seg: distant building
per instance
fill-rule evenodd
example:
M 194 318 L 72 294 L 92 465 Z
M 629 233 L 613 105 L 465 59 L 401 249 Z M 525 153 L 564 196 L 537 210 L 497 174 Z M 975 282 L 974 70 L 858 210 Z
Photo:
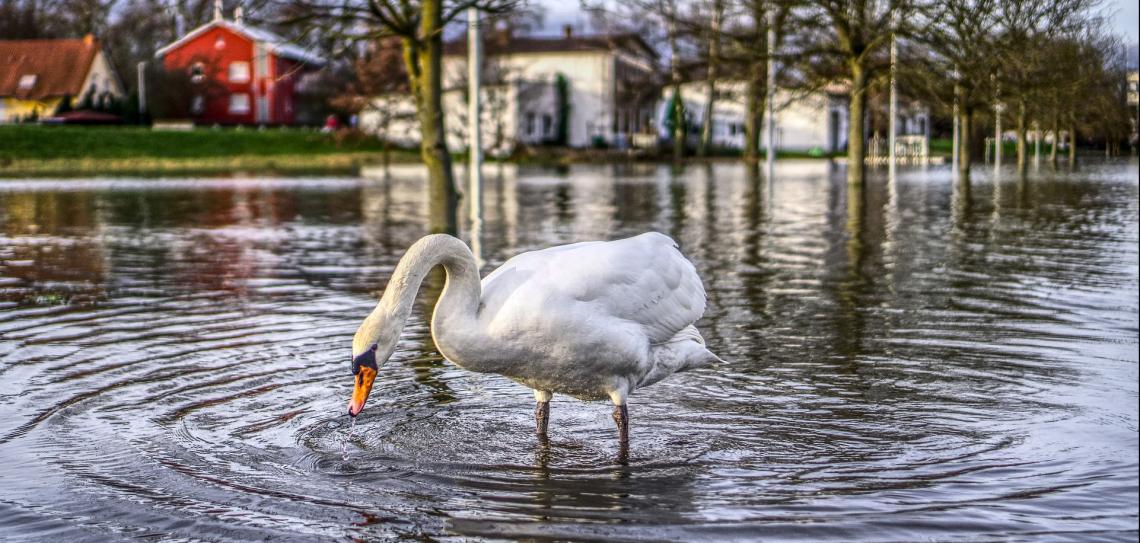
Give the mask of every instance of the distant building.
M 657 87 L 654 82 L 657 53 L 637 34 L 575 36 L 566 28 L 563 35 L 555 37 L 521 37 L 504 30 L 489 33 L 483 46 L 484 64 L 482 71 L 482 141 L 493 152 L 505 153 L 518 144 L 536 144 L 555 141 L 559 129 L 561 104 L 558 77 L 564 81 L 567 116 L 566 144 L 573 147 L 597 145 L 627 145 L 632 133 L 652 133 Z M 466 145 L 467 48 L 466 38 L 445 44 L 443 59 L 443 100 L 447 122 L 449 147 L 459 149 Z M 417 143 L 420 137 L 411 97 L 406 95 L 377 97 L 372 109 L 361 114 L 361 127 L 381 133 L 394 142 Z
M 120 99 L 124 97 L 123 85 L 110 63 L 101 43 L 92 36 L 76 39 L 28 40 L 0 40 L 0 122 L 13 122 L 34 117 L 42 118 L 53 115 L 67 97 L 76 106 L 86 98 L 94 105 L 110 99 Z
M 778 90 L 775 97 L 776 107 L 776 150 L 827 153 L 839 152 L 847 147 L 848 114 L 846 97 L 842 93 L 825 90 L 799 95 L 783 90 Z M 742 81 L 719 81 L 716 85 L 717 98 L 713 105 L 712 144 L 717 147 L 739 150 L 744 148 L 746 113 L 746 83 Z M 690 146 L 695 145 L 701 135 L 708 96 L 708 86 L 705 81 L 682 83 L 681 94 L 684 103 L 687 139 Z M 658 136 L 662 139 L 671 139 L 666 118 L 670 113 L 672 98 L 672 87 L 666 87 L 658 105 L 657 116 Z M 761 149 L 767 146 L 765 130 L 762 126 Z
M 292 124 L 296 121 L 298 88 L 307 74 L 324 65 L 323 59 L 269 31 L 244 24 L 239 7 L 233 22 L 222 18 L 220 9 L 216 8 L 214 20 L 193 30 L 178 40 L 158 50 L 154 56 L 160 57 L 167 71 L 186 70 L 195 88 L 190 97 L 189 114 L 194 122 L 200 124 Z

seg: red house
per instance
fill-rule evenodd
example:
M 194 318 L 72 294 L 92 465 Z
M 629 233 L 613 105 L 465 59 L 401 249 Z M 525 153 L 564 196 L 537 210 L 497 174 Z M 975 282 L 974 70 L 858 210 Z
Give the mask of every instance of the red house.
M 167 71 L 186 70 L 194 88 L 189 109 L 190 116 L 197 124 L 293 124 L 296 118 L 298 84 L 304 75 L 323 66 L 324 60 L 270 31 L 244 25 L 239 7 L 233 21 L 226 21 L 216 7 L 214 20 L 190 32 L 178 40 L 156 51 Z

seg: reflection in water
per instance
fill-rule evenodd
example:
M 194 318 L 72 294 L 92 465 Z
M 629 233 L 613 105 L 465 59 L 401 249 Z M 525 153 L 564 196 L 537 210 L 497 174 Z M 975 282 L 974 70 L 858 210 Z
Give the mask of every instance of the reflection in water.
M 607 406 L 555 397 L 548 443 L 535 440 L 529 391 L 497 376 L 467 373 L 444 361 L 432 344 L 427 317 L 444 284 L 442 273 L 428 279 L 393 360 L 386 365 L 343 456 L 350 336 L 374 304 L 403 250 L 430 229 L 421 178 L 398 171 L 379 179 L 120 180 L 0 182 L 0 474 L 0 533 L 13 538 L 195 537 L 209 540 L 441 538 L 726 540 L 758 538 L 824 540 L 1011 539 L 1069 534 L 1135 538 L 1137 472 L 1137 172 L 1135 164 L 1085 165 L 1079 175 L 1044 171 L 1027 179 L 995 179 L 981 169 L 970 182 L 953 183 L 947 170 L 906 170 L 852 190 L 833 162 L 787 163 L 771 179 L 761 168 L 711 162 L 678 170 L 642 164 L 545 170 L 508 166 L 487 169 L 482 225 L 460 221 L 461 237 L 480 244 L 486 272 L 521 251 L 586 239 L 611 239 L 657 229 L 676 238 L 704 276 L 710 305 L 700 326 L 725 365 L 675 376 L 632 397 L 633 452 L 628 466 L 613 465 L 616 446 Z

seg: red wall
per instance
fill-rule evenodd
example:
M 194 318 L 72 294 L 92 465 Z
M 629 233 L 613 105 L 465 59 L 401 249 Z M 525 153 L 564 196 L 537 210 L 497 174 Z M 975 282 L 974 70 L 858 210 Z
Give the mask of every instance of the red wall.
M 205 66 L 206 82 L 195 85 L 204 101 L 204 112 L 190 115 L 199 124 L 258 124 L 256 115 L 259 96 L 268 101 L 268 117 L 263 124 L 292 124 L 295 119 L 295 83 L 302 73 L 296 62 L 268 54 L 268 73 L 259 78 L 256 74 L 254 42 L 224 27 L 213 27 L 178 48 L 167 53 L 163 62 L 167 70 L 190 70 L 195 63 L 201 62 Z M 243 61 L 249 64 L 249 81 L 245 83 L 233 83 L 229 81 L 229 64 L 236 61 Z M 249 112 L 242 114 L 230 112 L 230 96 L 234 93 L 246 93 L 249 97 Z M 286 74 L 292 74 L 287 77 L 277 78 Z

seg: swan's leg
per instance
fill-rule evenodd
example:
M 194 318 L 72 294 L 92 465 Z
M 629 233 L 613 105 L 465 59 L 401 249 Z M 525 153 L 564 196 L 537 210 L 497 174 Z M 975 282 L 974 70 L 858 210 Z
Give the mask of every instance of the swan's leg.
M 552 392 L 539 390 L 534 390 L 536 402 L 535 416 L 536 420 L 536 434 L 543 437 L 547 436 L 549 417 L 549 403 L 552 397 Z
M 629 434 L 628 425 L 629 421 L 628 412 L 625 400 L 625 394 L 619 393 L 610 393 L 611 399 L 615 405 L 613 413 L 613 418 L 617 426 L 619 435 L 620 456 L 619 461 L 624 461 L 628 455 Z
M 627 406 L 623 404 L 615 406 L 613 413 L 613 418 L 618 428 L 619 437 L 619 441 L 622 449 L 627 448 L 629 440 L 628 423 L 629 420 Z

